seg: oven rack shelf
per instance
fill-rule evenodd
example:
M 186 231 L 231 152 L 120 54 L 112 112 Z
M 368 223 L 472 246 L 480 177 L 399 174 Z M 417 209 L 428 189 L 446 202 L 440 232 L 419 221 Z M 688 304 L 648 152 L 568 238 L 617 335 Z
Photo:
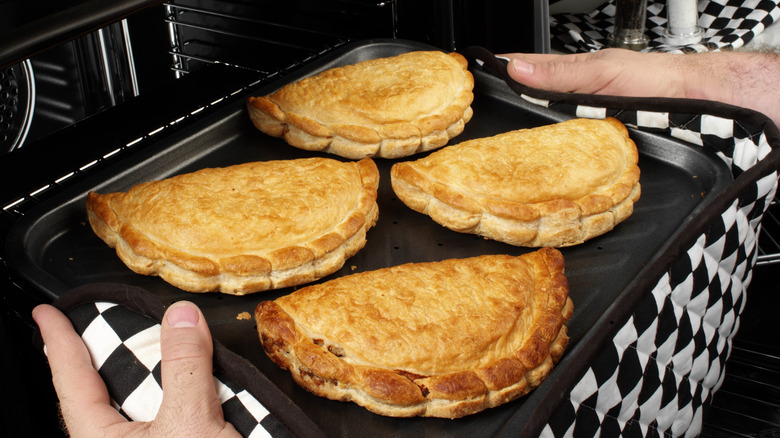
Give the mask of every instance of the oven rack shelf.
M 324 49 L 341 45 L 355 39 L 392 36 L 394 32 L 395 11 L 394 2 L 375 0 L 334 0 L 322 3 L 314 11 L 305 1 L 265 2 L 260 3 L 237 0 L 207 1 L 177 0 L 164 3 L 166 23 L 169 29 L 171 66 L 179 77 L 209 63 L 220 63 L 265 72 L 275 71 L 278 63 L 290 59 L 313 58 L 319 56 Z
M 780 205 L 779 198 L 776 196 L 770 205 L 762 220 L 762 229 L 759 241 L 759 253 L 756 264 L 759 265 L 765 265 L 780 264 Z

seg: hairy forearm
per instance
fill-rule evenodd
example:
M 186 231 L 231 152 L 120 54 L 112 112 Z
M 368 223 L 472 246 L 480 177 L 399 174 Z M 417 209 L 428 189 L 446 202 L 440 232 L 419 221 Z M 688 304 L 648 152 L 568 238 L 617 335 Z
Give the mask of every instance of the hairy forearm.
M 722 102 L 758 111 L 770 117 L 780 127 L 780 58 L 780 54 L 765 51 L 759 52 L 736 51 L 729 52 L 682 55 L 681 60 L 684 64 L 685 78 L 684 89 L 686 98 L 703 99 Z
M 507 71 L 513 79 L 530 87 L 554 91 L 639 97 L 667 97 L 711 100 L 756 110 L 768 116 L 780 127 L 780 105 L 776 104 L 780 96 L 780 54 L 766 51 L 759 52 L 739 51 L 684 54 L 656 53 L 643 53 L 620 49 L 605 49 L 597 52 L 566 55 L 538 54 L 506 54 L 510 61 Z

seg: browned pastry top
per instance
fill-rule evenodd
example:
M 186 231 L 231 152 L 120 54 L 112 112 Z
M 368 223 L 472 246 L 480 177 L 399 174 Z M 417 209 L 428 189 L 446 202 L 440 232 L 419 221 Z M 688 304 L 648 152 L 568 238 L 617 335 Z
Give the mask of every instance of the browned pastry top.
M 338 278 L 325 283 L 306 287 L 274 301 L 261 303 L 256 311 L 259 333 L 266 352 L 278 365 L 290 370 L 296 381 L 314 394 L 338 400 L 351 400 L 382 415 L 458 417 L 504 403 L 526 393 L 541 382 L 561 355 L 567 343 L 565 324 L 572 312 L 562 255 L 556 249 L 547 248 L 519 257 L 492 255 L 430 263 L 408 264 Z
M 435 51 L 416 51 L 391 57 L 368 60 L 345 66 L 330 69 L 288 85 L 269 95 L 249 98 L 247 104 L 250 117 L 257 128 L 270 135 L 283 138 L 291 145 L 308 150 L 321 150 L 354 159 L 373 156 L 395 158 L 439 147 L 463 130 L 464 124 L 470 120 L 472 113 L 470 105 L 473 99 L 473 78 L 462 55 Z
M 508 132 L 491 137 L 475 139 L 447 147 L 419 160 L 397 163 L 393 166 L 391 176 L 394 191 L 410 208 L 429 215 L 437 222 L 456 231 L 476 234 L 519 246 L 570 246 L 604 233 L 631 215 L 634 203 L 640 196 L 638 152 L 625 127 L 615 118 L 602 120 L 575 119 L 560 123 Z
M 158 275 L 178 287 L 197 292 L 217 290 L 228 293 L 241 294 L 310 281 L 336 270 L 365 243 L 365 231 L 375 223 L 377 215 L 376 194 L 379 176 L 375 165 L 370 159 L 345 163 L 323 157 L 296 160 L 247 163 L 223 168 L 210 168 L 161 180 L 138 184 L 128 191 L 104 194 L 90 193 L 87 200 L 89 219 L 96 234 L 117 250 L 120 257 L 131 269 L 143 274 Z

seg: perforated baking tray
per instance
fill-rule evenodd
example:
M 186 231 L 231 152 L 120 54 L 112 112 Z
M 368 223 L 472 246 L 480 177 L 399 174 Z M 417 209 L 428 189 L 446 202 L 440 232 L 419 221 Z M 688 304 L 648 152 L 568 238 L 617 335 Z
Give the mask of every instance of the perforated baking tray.
M 377 416 L 354 404 L 321 399 L 296 386 L 288 372 L 279 369 L 262 352 L 253 320 L 238 320 L 238 313 L 252 312 L 258 302 L 292 292 L 292 288 L 241 297 L 183 292 L 154 277 L 140 276 L 130 271 L 90 229 L 83 204 L 88 190 L 103 192 L 126 190 L 134 184 L 203 168 L 261 160 L 290 159 L 315 155 L 289 146 L 256 130 L 249 121 L 242 99 L 139 152 L 35 208 L 16 224 L 7 242 L 6 251 L 12 272 L 54 300 L 74 286 L 102 281 L 123 282 L 143 287 L 167 302 L 188 298 L 202 307 L 216 340 L 248 359 L 311 417 L 330 436 L 482 436 L 535 434 L 570 388 L 563 386 L 561 376 L 582 371 L 591 359 L 582 348 L 618 321 L 610 320 L 615 309 L 632 305 L 640 291 L 632 289 L 632 283 L 664 247 L 675 240 L 682 225 L 697 218 L 698 213 L 733 180 L 727 166 L 713 154 L 701 148 L 658 134 L 629 130 L 640 152 L 642 195 L 631 217 L 607 234 L 563 251 L 574 312 L 568 325 L 571 342 L 564 356 L 545 382 L 532 393 L 508 404 L 457 420 L 422 418 L 401 419 Z M 336 273 L 324 279 L 400 264 L 497 253 L 516 254 L 532 251 L 469 235 L 456 233 L 407 208 L 391 192 L 389 170 L 394 160 L 376 159 L 381 175 L 378 199 L 380 214 L 378 224 L 368 232 L 368 244 Z M 473 119 L 453 142 L 562 121 L 570 117 L 527 102 L 512 92 L 503 82 L 475 65 L 471 66 L 476 80 Z M 429 47 L 396 40 L 354 44 L 252 94 L 265 94 L 288 82 L 327 68 Z

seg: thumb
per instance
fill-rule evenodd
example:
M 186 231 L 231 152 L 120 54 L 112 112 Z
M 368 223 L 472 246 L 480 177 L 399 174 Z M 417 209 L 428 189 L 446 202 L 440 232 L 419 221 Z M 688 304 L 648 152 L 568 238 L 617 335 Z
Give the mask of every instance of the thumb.
M 593 66 L 585 62 L 575 62 L 571 59 L 554 56 L 534 56 L 524 55 L 520 57 L 511 57 L 507 67 L 507 72 L 512 79 L 528 87 L 550 91 L 567 92 L 590 92 L 589 88 L 593 86 L 594 78 L 600 77 L 597 72 L 590 73 L 588 70 Z
M 160 428 L 164 436 L 202 436 L 205 430 L 226 428 L 220 403 L 217 396 L 212 366 L 213 342 L 203 314 L 193 303 L 182 301 L 172 305 L 167 309 L 161 324 L 161 377 L 163 389 L 163 400 L 153 427 Z

